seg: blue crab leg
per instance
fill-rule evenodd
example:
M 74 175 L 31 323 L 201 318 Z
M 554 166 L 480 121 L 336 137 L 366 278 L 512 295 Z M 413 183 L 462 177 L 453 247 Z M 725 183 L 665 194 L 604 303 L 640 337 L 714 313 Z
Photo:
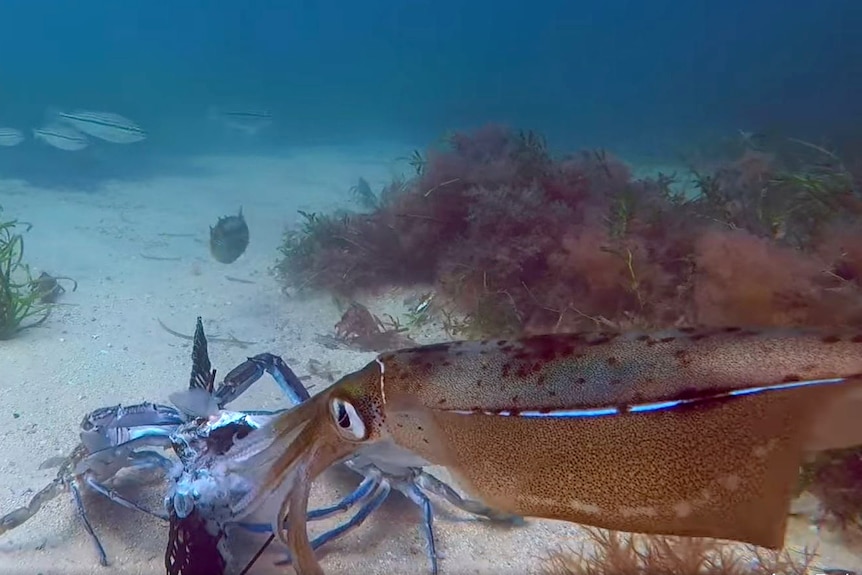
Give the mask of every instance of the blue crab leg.
M 133 467 L 137 469 L 144 469 L 149 467 L 161 469 L 166 472 L 170 472 L 174 468 L 174 463 L 169 459 L 154 451 L 146 450 L 148 451 L 133 452 L 129 454 L 129 458 L 136 460 L 136 462 Z
M 376 489 L 368 495 L 368 499 L 360 508 L 349 520 L 334 528 L 320 535 L 310 542 L 311 547 L 315 551 L 330 541 L 343 535 L 362 524 L 372 513 L 378 509 L 390 494 L 391 488 L 387 480 L 380 478 L 376 483 Z M 292 562 L 289 556 L 287 558 L 274 564 L 278 566 L 288 565 Z M 433 572 L 436 575 L 436 567 Z
M 105 550 L 91 524 L 87 515 L 81 496 L 79 489 L 74 480 L 69 482 L 69 488 L 75 503 L 76 509 L 86 531 L 89 535 L 94 543 L 99 557 L 99 564 L 103 566 L 108 566 L 107 556 Z
M 319 520 L 347 510 L 360 503 L 360 509 L 347 521 L 315 538 L 311 543 L 313 549 L 317 549 L 362 524 L 380 506 L 391 491 L 392 483 L 375 469 L 363 468 L 362 473 L 368 473 L 356 489 L 335 505 L 310 511 L 308 515 L 308 520 Z M 422 524 L 427 546 L 427 552 L 431 567 L 431 574 L 436 575 L 438 571 L 438 557 L 433 522 L 433 509 L 430 499 L 421 491 L 424 484 L 430 485 L 429 491 L 444 497 L 460 508 L 470 511 L 468 504 L 473 503 L 476 509 L 485 509 L 480 504 L 463 498 L 441 481 L 432 475 L 422 472 L 408 480 L 398 481 L 393 485 L 411 501 L 421 508 L 423 516 Z M 271 528 L 269 524 L 257 524 L 241 523 L 240 526 L 250 531 L 261 533 L 270 532 Z M 426 474 L 429 479 L 420 482 L 419 478 Z M 289 559 L 275 564 L 280 565 L 289 564 Z
M 108 487 L 89 476 L 83 477 L 87 485 L 97 493 L 122 506 L 135 511 L 139 511 L 165 521 L 169 520 L 169 517 L 165 514 L 152 511 L 124 497 L 111 488 Z
M 316 550 L 335 538 L 362 524 L 374 511 L 378 509 L 389 495 L 390 489 L 389 483 L 380 477 L 372 479 L 370 477 L 363 481 L 363 485 L 371 485 L 375 487 L 361 499 L 366 499 L 373 494 L 371 499 L 361 506 L 359 510 L 349 521 L 319 536 L 310 542 L 312 549 Z M 263 552 L 274 539 L 275 535 L 270 534 L 269 538 L 251 559 L 239 575 L 246 575 Z M 269 532 L 269 526 L 260 526 L 256 524 L 246 525 L 257 532 Z M 289 554 L 286 559 L 276 562 L 276 566 L 288 565 L 292 562 Z M 337 505 L 325 509 L 330 510 L 336 509 Z M 349 497 L 355 495 L 356 490 Z
M 325 519 L 339 513 L 345 512 L 358 503 L 363 502 L 375 492 L 379 490 L 382 478 L 378 477 L 368 476 L 361 482 L 357 488 L 340 501 L 334 505 L 315 510 L 310 511 L 307 516 L 309 521 Z M 259 533 L 269 533 L 272 526 L 268 523 L 239 523 L 238 525 L 249 531 Z M 335 528 L 331 531 L 334 531 L 339 528 Z
M 391 489 L 389 483 L 385 480 L 381 480 L 378 484 L 373 497 L 359 509 L 355 515 L 350 520 L 335 528 L 320 535 L 311 542 L 311 546 L 315 550 L 332 540 L 344 534 L 363 523 L 368 517 L 372 513 L 378 509 L 389 495 Z
M 500 512 L 471 499 L 465 499 L 447 484 L 435 476 L 423 470 L 417 473 L 413 479 L 414 484 L 424 490 L 443 498 L 456 507 L 471 514 L 485 517 L 492 521 L 502 523 L 508 523 L 515 526 L 524 524 L 524 519 L 519 516 Z
M 108 464 L 113 466 L 114 471 L 110 475 L 115 475 L 120 470 L 126 468 L 140 469 L 153 468 L 157 468 L 167 473 L 171 471 L 174 465 L 171 460 L 154 451 L 148 450 L 139 452 L 131 451 L 125 454 L 126 461 L 120 461 L 116 458 Z M 110 453 L 107 449 L 84 457 L 75 467 L 75 470 L 81 474 L 98 469 L 97 465 L 102 465 L 101 471 L 109 467 L 103 463 L 102 456 Z M 114 448 L 115 452 L 120 448 Z
M 308 514 L 308 520 L 320 520 L 348 510 L 358 502 L 367 498 L 369 494 L 378 489 L 381 479 L 378 477 L 365 477 L 356 489 L 338 503 L 334 505 L 310 511 Z
M 310 395 L 301 381 L 280 357 L 270 353 L 262 353 L 249 358 L 226 375 L 222 384 L 213 394 L 220 409 L 233 401 L 266 373 L 270 374 L 293 405 L 297 405 L 309 399 Z
M 405 496 L 422 509 L 423 519 L 423 529 L 428 547 L 427 552 L 431 565 L 431 575 L 437 575 L 438 571 L 438 556 L 437 556 L 435 535 L 433 525 L 433 510 L 429 499 L 415 483 L 409 482 L 405 482 L 400 485 L 396 485 L 396 489 L 403 493 Z
M 170 518 L 165 514 L 152 511 L 124 497 L 113 489 L 95 479 L 93 471 L 82 471 L 80 475 L 84 482 L 97 493 L 129 509 L 139 511 L 166 521 Z M 146 451 L 136 452 L 132 451 L 127 454 L 127 461 L 120 465 L 113 475 L 122 468 L 143 469 L 150 467 L 169 472 L 173 465 L 169 459 L 153 451 Z M 91 454 L 78 465 L 91 466 L 95 460 Z
M 0 518 L 0 535 L 19 526 L 28 520 L 37 513 L 45 503 L 56 498 L 59 494 L 63 492 L 65 484 L 61 478 L 55 478 L 52 482 L 35 494 L 27 505 L 18 508 L 8 513 Z

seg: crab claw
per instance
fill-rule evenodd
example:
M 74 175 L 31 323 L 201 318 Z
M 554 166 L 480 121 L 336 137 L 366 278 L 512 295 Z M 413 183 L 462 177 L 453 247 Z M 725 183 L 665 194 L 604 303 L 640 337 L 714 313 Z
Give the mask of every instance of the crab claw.
M 248 359 L 225 375 L 224 381 L 214 394 L 219 406 L 222 407 L 233 401 L 246 390 L 266 372 L 270 374 L 295 406 L 311 397 L 302 382 L 281 358 L 270 353 L 261 353 Z

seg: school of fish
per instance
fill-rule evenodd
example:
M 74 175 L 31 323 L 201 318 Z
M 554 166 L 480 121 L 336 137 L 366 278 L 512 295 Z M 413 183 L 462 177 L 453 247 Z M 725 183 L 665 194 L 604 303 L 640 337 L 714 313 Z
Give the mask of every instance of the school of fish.
M 38 127 L 31 130 L 34 139 L 57 149 L 73 152 L 82 150 L 90 146 L 92 138 L 113 144 L 133 144 L 144 140 L 149 135 L 137 123 L 118 113 L 104 111 L 76 110 L 68 112 L 50 108 L 45 115 L 45 121 Z M 268 111 L 246 110 L 221 110 L 211 107 L 207 116 L 212 120 L 217 121 L 228 129 L 252 136 L 272 124 L 272 116 Z M 25 133 L 19 129 L 11 127 L 0 127 L 0 147 L 14 147 L 23 143 L 26 139 Z

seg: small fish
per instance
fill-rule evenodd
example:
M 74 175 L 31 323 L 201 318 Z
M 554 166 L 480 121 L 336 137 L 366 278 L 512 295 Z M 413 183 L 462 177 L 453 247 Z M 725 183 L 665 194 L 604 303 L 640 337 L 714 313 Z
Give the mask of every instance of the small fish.
M 134 143 L 144 140 L 147 134 L 137 124 L 121 115 L 110 112 L 84 111 L 75 111 L 70 113 L 56 112 L 56 118 L 61 121 L 90 136 L 113 143 L 122 144 Z
M 273 120 L 271 113 L 267 111 L 259 110 L 226 110 L 222 111 L 214 107 L 209 110 L 209 117 L 220 122 L 231 129 L 243 132 L 249 135 L 254 135 L 271 125 Z
M 19 145 L 25 138 L 21 131 L 13 128 L 0 127 L 0 146 L 11 147 Z
M 245 251 L 249 243 L 249 230 L 240 207 L 238 215 L 221 217 L 215 226 L 210 226 L 210 251 L 214 258 L 221 263 L 230 264 L 237 260 Z
M 41 140 L 53 147 L 68 151 L 78 151 L 84 149 L 89 145 L 89 141 L 86 136 L 71 126 L 54 122 L 33 130 L 33 134 L 34 138 Z
M 433 300 L 436 294 L 433 292 L 428 292 L 428 293 L 421 295 L 416 305 L 411 311 L 415 314 L 421 314 L 427 311 Z

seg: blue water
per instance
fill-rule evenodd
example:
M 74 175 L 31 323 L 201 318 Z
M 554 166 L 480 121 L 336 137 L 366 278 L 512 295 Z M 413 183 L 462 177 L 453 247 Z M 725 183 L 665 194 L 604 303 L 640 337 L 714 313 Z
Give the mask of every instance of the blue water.
M 29 138 L 17 147 L 0 147 L 0 201 L 6 217 L 32 222 L 25 259 L 36 269 L 81 280 L 81 290 L 67 293 L 45 325 L 0 348 L 3 437 L 0 441 L 0 514 L 25 503 L 52 473 L 35 469 L 44 455 L 71 447 L 83 414 L 103 405 L 165 400 L 188 380 L 188 351 L 157 325 L 159 320 L 187 333 L 197 313 L 214 322 L 213 333 L 256 342 L 247 349 L 216 348 L 220 377 L 249 354 L 276 351 L 302 371 L 313 371 L 311 359 L 346 374 L 368 360 L 317 345 L 315 335 L 331 332 L 341 312 L 326 302 L 284 296 L 269 275 L 285 225 L 302 225 L 297 210 L 328 211 L 363 175 L 378 191 L 390 175 L 385 162 L 301 149 L 314 145 L 410 151 L 434 142 L 445 133 L 496 122 L 543 133 L 556 151 L 601 147 L 647 170 L 739 135 L 739 130 L 775 133 L 824 145 L 847 157 L 862 157 L 862 0 L 317 0 L 0 0 L 0 127 L 21 129 Z M 131 514 L 112 521 L 94 521 L 117 565 L 98 572 L 90 540 L 67 525 L 76 520 L 67 494 L 63 508 L 44 509 L 30 526 L 0 541 L 0 571 L 16 560 L 32 573 L 108 573 L 160 573 L 165 526 Z M 460 531 L 468 522 L 439 521 L 448 573 L 458 572 L 458 562 L 482 560 L 497 567 L 528 561 L 533 569 L 546 549 L 575 540 L 531 521 L 528 530 Z M 108 111 L 130 117 L 149 133 L 146 140 L 125 146 L 98 141 L 80 151 L 62 151 L 32 138 L 31 129 L 44 125 L 49 109 Z M 412 518 L 386 523 L 376 539 L 353 540 L 330 557 L 357 573 L 380 572 L 382 564 L 425 566 L 418 512 Z M 247 255 L 227 269 L 207 254 L 208 226 L 243 207 L 253 233 Z M 271 111 L 274 125 L 252 136 L 228 131 L 209 114 L 212 108 Z M 806 536 L 823 544 L 829 566 L 847 565 L 861 554 L 837 550 L 844 542 L 807 532 Z M 675 401 L 635 405 L 634 411 L 673 409 Z M 104 186 L 112 180 L 153 182 L 157 185 Z M 283 408 L 282 404 L 249 401 L 249 408 Z M 560 257 L 579 234 L 561 237 Z M 210 167 L 216 178 L 168 178 L 203 173 Z M 229 157 L 278 155 L 274 162 Z M 102 193 L 106 196 L 68 197 L 66 191 Z M 18 178 L 48 191 L 8 183 Z M 595 416 L 593 411 L 550 415 Z M 481 546 L 493 537 L 500 549 Z M 758 387 L 735 394 L 770 391 Z M 101 519 L 120 511 L 115 505 Z
M 253 0 L 179 0 L 165 3 L 151 0 L 3 0 L 0 13 L 0 124 L 28 129 L 40 123 L 48 107 L 110 110 L 132 117 L 152 134 L 145 147 L 134 148 L 138 167 L 152 154 L 195 154 L 227 146 L 211 134 L 205 119 L 209 106 L 268 109 L 277 123 L 254 143 L 259 147 L 388 139 L 428 143 L 450 129 L 467 128 L 494 121 L 541 131 L 558 147 L 601 146 L 631 154 L 655 155 L 686 142 L 726 136 L 738 130 L 776 130 L 799 137 L 840 143 L 851 138 L 862 117 L 862 5 L 856 0 L 595 1 L 387 0 L 343 1 Z M 15 170 L 8 160 L 0 160 L 0 169 Z M 131 151 L 107 151 L 125 158 Z

